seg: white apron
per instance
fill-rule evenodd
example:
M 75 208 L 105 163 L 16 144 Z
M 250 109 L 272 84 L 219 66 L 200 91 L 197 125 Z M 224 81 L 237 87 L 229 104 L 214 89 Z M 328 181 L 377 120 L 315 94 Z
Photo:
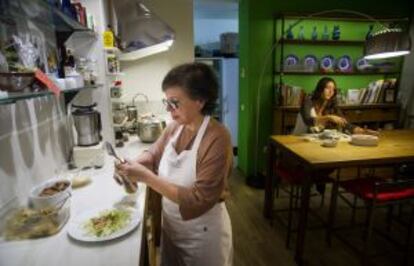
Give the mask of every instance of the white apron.
M 174 266 L 178 265 L 193 266 L 225 266 L 232 265 L 233 255 L 232 232 L 230 219 L 226 208 L 224 202 L 215 204 L 212 208 L 204 214 L 194 219 L 183 221 L 179 211 L 179 205 L 164 197 L 162 199 L 162 229 L 161 252 L 161 266 Z M 183 125 L 178 129 L 176 134 L 170 140 L 165 149 L 160 162 L 158 171 L 160 177 L 169 182 L 180 186 L 191 187 L 196 181 L 196 172 L 197 152 L 202 138 L 206 130 L 210 117 L 206 115 L 198 131 L 191 150 L 184 150 L 178 155 L 175 149 L 175 144 L 183 129 Z

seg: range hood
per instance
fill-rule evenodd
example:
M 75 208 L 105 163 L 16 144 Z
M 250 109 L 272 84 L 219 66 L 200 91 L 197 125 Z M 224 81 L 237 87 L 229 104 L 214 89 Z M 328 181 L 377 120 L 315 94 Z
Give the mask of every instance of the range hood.
M 124 61 L 135 60 L 154 54 L 167 51 L 174 41 L 175 33 L 173 29 L 164 22 L 145 6 L 142 0 L 116 0 L 112 2 L 116 23 L 116 31 L 121 40 L 122 45 L 124 49 L 119 57 L 119 59 Z

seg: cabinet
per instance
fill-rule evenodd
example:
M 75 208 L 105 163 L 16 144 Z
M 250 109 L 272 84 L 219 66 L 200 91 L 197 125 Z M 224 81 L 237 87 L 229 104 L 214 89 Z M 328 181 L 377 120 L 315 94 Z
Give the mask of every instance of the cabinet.
M 75 33 L 84 39 L 91 40 L 97 39 L 97 34 L 93 31 L 67 16 L 56 8 L 49 5 L 46 1 L 38 0 L 31 1 L 27 0 L 21 0 L 15 1 L 8 0 L 0 2 L 0 59 L 3 58 L 0 70 L 0 89 L 2 92 L 0 96 L 0 104 L 5 104 L 14 103 L 15 101 L 51 95 L 51 92 L 47 90 L 35 80 L 33 72 L 26 71 L 32 71 L 35 66 L 47 74 L 55 76 L 59 71 L 59 77 L 64 77 L 63 70 L 63 65 L 65 58 L 65 42 Z M 96 88 L 100 85 L 95 85 L 91 86 L 79 87 L 73 86 L 67 90 L 62 91 L 65 97 L 65 101 L 68 102 L 74 97 L 79 90 Z M 34 53 L 37 56 L 30 62 L 23 64 L 19 60 L 30 58 Z M 16 35 L 23 45 L 16 49 Z M 32 47 L 32 49 L 22 49 L 22 47 Z
M 369 61 L 363 60 L 363 51 L 365 39 L 369 33 L 381 29 L 379 22 L 350 16 L 342 14 L 334 14 L 334 16 L 313 17 L 298 15 L 280 15 L 275 17 L 274 24 L 274 61 L 273 65 L 274 89 L 273 134 L 289 134 L 293 128 L 299 111 L 299 106 L 303 95 L 312 93 L 319 79 L 326 76 L 333 78 L 336 82 L 338 90 L 338 102 L 346 117 L 351 122 L 376 128 L 383 127 L 387 122 L 397 126 L 400 107 L 396 100 L 398 85 L 403 58 L 397 58 L 379 61 Z M 385 25 L 396 24 L 400 27 L 408 27 L 408 18 L 380 18 L 380 22 Z M 392 97 L 385 98 L 385 94 L 387 89 L 392 90 Z M 350 105 L 352 93 L 354 100 Z M 373 95 L 367 97 L 368 93 Z

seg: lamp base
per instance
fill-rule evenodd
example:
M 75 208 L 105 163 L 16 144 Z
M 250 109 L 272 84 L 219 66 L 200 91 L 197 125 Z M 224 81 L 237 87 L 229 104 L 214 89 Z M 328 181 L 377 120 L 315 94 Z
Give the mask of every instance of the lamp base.
M 256 175 L 251 175 L 247 176 L 246 180 L 246 184 L 249 186 L 259 189 L 264 189 L 265 185 L 265 177 L 264 175 L 260 173 L 256 173 Z

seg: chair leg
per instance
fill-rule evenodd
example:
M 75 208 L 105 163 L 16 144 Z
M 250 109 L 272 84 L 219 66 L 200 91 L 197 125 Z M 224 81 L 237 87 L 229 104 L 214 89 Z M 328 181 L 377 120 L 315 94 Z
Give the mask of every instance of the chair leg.
M 408 231 L 406 237 L 405 249 L 403 261 L 403 265 L 406 266 L 408 265 L 408 257 L 410 253 L 411 236 L 413 227 L 414 219 L 414 205 L 412 205 L 412 212 L 409 220 L 408 227 Z
M 289 201 L 288 220 L 287 229 L 286 244 L 286 248 L 289 248 L 290 244 L 291 233 L 292 229 L 292 224 L 293 206 L 293 199 L 295 196 L 295 187 L 293 186 L 292 185 L 289 191 Z
M 367 265 L 368 254 L 369 250 L 369 246 L 372 234 L 373 229 L 374 211 L 375 206 L 373 204 L 369 204 L 367 208 L 367 214 L 365 228 L 363 236 L 364 241 L 361 259 L 362 263 L 362 265 Z
M 326 240 L 328 246 L 330 247 L 332 244 L 332 233 L 335 221 L 335 215 L 337 206 L 337 200 L 339 187 L 339 183 L 334 181 L 331 194 L 331 199 L 329 209 L 327 225 Z
M 353 226 L 355 225 L 355 220 L 357 205 L 357 201 L 358 199 L 356 195 L 353 195 L 352 209 L 350 224 Z
M 388 206 L 387 211 L 387 223 L 386 228 L 387 232 L 390 232 L 391 230 L 392 221 L 393 217 L 394 210 L 393 205 L 389 205 L 391 206 Z
M 322 195 L 321 193 L 321 197 L 320 206 L 318 207 L 323 208 L 324 207 L 325 199 L 325 191 L 323 191 Z

